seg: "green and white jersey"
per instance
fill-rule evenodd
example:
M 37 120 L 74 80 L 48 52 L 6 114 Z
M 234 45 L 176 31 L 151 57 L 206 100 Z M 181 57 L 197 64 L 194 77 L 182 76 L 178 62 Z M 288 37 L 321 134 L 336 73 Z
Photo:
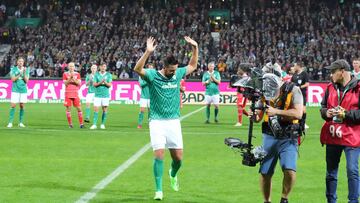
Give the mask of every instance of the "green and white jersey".
M 29 78 L 30 73 L 30 69 L 28 68 L 27 67 L 25 72 L 21 72 L 19 68 L 17 66 L 13 66 L 11 69 L 10 74 L 11 77 L 15 77 L 19 75 L 21 76 L 15 81 L 13 81 L 12 86 L 12 92 L 21 93 L 27 93 L 27 85 L 24 80 L 24 78 L 25 76 Z
M 206 86 L 206 90 L 205 95 L 213 96 L 214 95 L 220 94 L 219 87 L 219 85 L 213 81 L 209 81 L 211 82 L 207 85 Z M 213 71 L 213 73 L 209 73 L 209 71 L 208 71 L 206 72 L 205 72 L 202 78 L 202 82 L 205 82 L 209 80 L 211 75 L 212 74 L 213 74 L 216 80 L 221 80 L 221 77 L 218 71 Z
M 145 69 L 145 76 L 142 78 L 148 83 L 150 95 L 150 119 L 159 120 L 171 119 L 175 119 L 180 117 L 180 83 L 182 78 L 186 75 L 187 67 L 183 67 L 177 69 L 173 77 L 169 79 L 161 74 L 161 72 L 154 69 Z
M 140 77 L 139 78 L 139 82 L 141 89 L 141 98 L 146 99 L 150 99 L 150 95 L 149 90 L 148 83 Z
M 95 97 L 100 98 L 110 98 L 110 88 L 103 84 L 100 84 L 102 85 L 96 87 L 95 90 Z M 103 79 L 108 83 L 112 82 L 112 76 L 109 72 L 105 72 L 103 75 L 101 72 L 97 72 L 94 77 L 94 83 L 98 83 L 103 81 Z
M 94 82 L 94 76 L 96 75 L 91 74 L 87 74 L 86 77 L 86 85 L 89 81 L 88 89 L 87 93 L 93 93 L 95 92 L 95 88 L 93 84 Z

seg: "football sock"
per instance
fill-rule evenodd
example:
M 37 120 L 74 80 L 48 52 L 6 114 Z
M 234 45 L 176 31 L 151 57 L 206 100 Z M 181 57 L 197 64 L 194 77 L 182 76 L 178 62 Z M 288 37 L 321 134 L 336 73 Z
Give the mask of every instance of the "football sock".
M 85 119 L 89 119 L 90 117 L 90 108 L 86 107 L 85 114 L 86 112 Z
M 93 125 L 96 125 L 97 124 L 98 116 L 98 112 L 94 112 L 93 123 Z
M 143 120 L 144 116 L 144 112 L 139 112 L 138 121 L 138 125 L 142 125 Z
M 218 118 L 219 109 L 217 108 L 216 107 L 214 111 L 215 113 L 215 120 L 219 119 Z
M 174 177 L 175 177 L 178 171 L 182 164 L 182 161 L 180 160 L 172 160 L 171 167 L 171 176 Z
M 23 123 L 24 115 L 24 108 L 20 108 L 20 118 L 19 116 L 20 120 L 20 123 Z
M 80 125 L 83 125 L 83 116 L 82 111 L 78 111 L 78 117 Z
M 206 119 L 209 120 L 210 116 L 210 106 L 207 106 L 206 109 Z
M 70 111 L 66 111 L 66 115 L 68 122 L 69 125 L 73 125 L 72 124 L 71 112 Z
M 14 119 L 15 112 L 15 108 L 10 108 L 10 112 L 9 123 L 12 123 Z
M 163 160 L 162 160 L 155 158 L 154 160 L 153 167 L 153 171 L 155 179 L 156 192 L 157 191 L 162 191 L 162 183 L 163 167 Z
M 102 124 L 105 124 L 107 116 L 107 112 L 105 111 L 103 111 L 102 116 Z

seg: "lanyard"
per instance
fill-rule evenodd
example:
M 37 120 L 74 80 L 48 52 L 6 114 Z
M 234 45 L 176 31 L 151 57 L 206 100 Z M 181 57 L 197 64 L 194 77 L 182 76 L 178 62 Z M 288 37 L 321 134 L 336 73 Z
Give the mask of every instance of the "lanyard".
M 337 90 L 338 102 L 338 106 L 341 106 L 341 103 L 344 98 L 346 93 L 349 89 L 348 86 L 346 86 L 342 96 L 340 95 L 340 91 L 338 87 Z

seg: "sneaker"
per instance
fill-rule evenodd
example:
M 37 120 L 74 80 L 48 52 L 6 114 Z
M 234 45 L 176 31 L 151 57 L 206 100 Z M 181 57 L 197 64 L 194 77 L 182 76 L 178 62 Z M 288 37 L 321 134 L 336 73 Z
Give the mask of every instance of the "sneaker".
M 163 192 L 162 191 L 158 191 L 156 192 L 155 193 L 154 200 L 162 200 L 163 198 Z
M 233 126 L 237 127 L 241 127 L 242 125 L 242 123 L 238 122 Z
M 214 123 L 218 123 L 219 122 L 218 119 L 213 120 L 216 122 Z
M 305 125 L 305 129 L 309 129 L 309 127 L 306 123 Z
M 84 121 L 84 122 L 89 123 L 90 123 L 90 121 L 87 117 Z
M 179 191 L 179 184 L 177 178 L 177 176 L 173 177 L 171 175 L 171 169 L 169 169 L 170 184 L 171 188 L 175 191 Z
M 97 126 L 96 125 L 92 125 L 90 128 L 90 130 L 98 129 L 97 128 Z
M 20 124 L 18 126 L 22 128 L 23 128 L 27 127 L 22 123 L 18 123 Z
M 207 120 L 206 119 L 205 124 L 210 124 L 209 120 Z
M 69 128 L 73 128 L 73 125 L 71 124 L 70 123 Z
M 106 129 L 104 124 L 101 124 L 100 128 L 102 129 Z
M 13 126 L 12 122 L 11 124 L 10 122 L 7 126 L 7 128 L 12 128 Z
M 81 129 L 85 128 L 85 127 L 82 123 L 80 126 Z
M 137 128 L 140 129 L 142 128 L 142 125 L 138 125 Z

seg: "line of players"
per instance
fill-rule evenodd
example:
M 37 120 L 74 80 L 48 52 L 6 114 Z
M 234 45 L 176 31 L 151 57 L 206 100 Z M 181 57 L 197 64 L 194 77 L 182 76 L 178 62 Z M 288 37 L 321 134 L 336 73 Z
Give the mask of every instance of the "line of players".
M 90 123 L 91 104 L 94 103 L 94 114 L 91 129 L 97 129 L 97 125 L 100 106 L 102 109 L 101 123 L 100 128 L 105 130 L 105 126 L 110 98 L 110 88 L 112 85 L 112 75 L 106 71 L 106 63 L 99 64 L 99 72 L 97 65 L 91 65 L 91 73 L 87 74 L 86 79 L 87 92 L 86 101 L 85 120 L 84 120 L 78 91 L 81 85 L 81 79 L 80 74 L 75 71 L 75 64 L 71 61 L 68 65 L 68 72 L 63 73 L 63 81 L 66 87 L 64 105 L 66 108 L 66 116 L 70 128 L 74 128 L 71 115 L 71 107 L 73 106 L 77 109 L 80 128 L 84 128 L 84 121 Z M 17 60 L 17 65 L 11 68 L 10 76 L 13 83 L 12 86 L 11 96 L 8 128 L 12 128 L 14 119 L 16 105 L 19 104 L 20 110 L 18 127 L 25 128 L 24 121 L 25 110 L 24 105 L 27 101 L 27 83 L 29 80 L 29 69 L 24 66 L 24 59 L 20 56 Z M 205 123 L 210 123 L 210 105 L 213 104 L 215 108 L 215 122 L 218 122 L 219 102 L 219 95 L 220 93 L 219 86 L 221 79 L 220 73 L 214 70 L 214 62 L 208 63 L 208 71 L 205 72 L 202 78 L 202 83 L 205 87 L 206 119 Z M 302 63 L 297 63 L 289 69 L 289 73 L 282 76 L 284 80 L 290 80 L 300 87 L 304 96 L 304 108 L 306 104 L 306 90 L 309 85 L 309 80 L 307 74 L 303 69 Z M 138 117 L 138 128 L 142 128 L 145 110 L 150 108 L 150 96 L 146 81 L 139 77 L 139 83 L 141 87 L 140 109 Z M 237 96 L 238 122 L 234 126 L 242 126 L 242 115 L 249 115 L 245 109 L 247 101 L 238 91 Z M 359 77 L 356 71 L 360 72 L 360 61 L 354 59 L 353 63 L 355 76 Z M 182 98 L 185 91 L 185 82 L 183 78 L 181 83 L 180 92 L 180 98 Z M 241 69 L 238 69 L 238 74 L 241 78 L 245 74 Z M 146 67 L 152 69 L 152 64 L 148 64 Z M 306 111 L 303 118 L 306 119 Z M 181 109 L 183 105 L 181 102 Z
M 99 68 L 99 72 L 97 65 L 91 65 L 91 73 L 86 76 L 86 85 L 88 88 L 86 99 L 85 121 L 83 118 L 80 99 L 78 94 L 81 84 L 81 77 L 79 73 L 75 71 L 75 65 L 73 61 L 68 64 L 68 72 L 64 72 L 62 79 L 65 86 L 65 96 L 64 105 L 66 108 L 66 115 L 69 127 L 73 129 L 73 125 L 71 113 L 71 107 L 74 106 L 77 110 L 77 112 L 80 128 L 84 128 L 84 121 L 90 124 L 90 106 L 92 102 L 94 105 L 94 110 L 93 123 L 90 128 L 92 130 L 97 129 L 97 125 L 99 114 L 99 108 L 102 107 L 102 115 L 100 128 L 105 130 L 105 126 L 110 98 L 110 88 L 112 85 L 112 75 L 106 71 L 107 66 L 106 63 L 100 63 Z M 17 65 L 11 68 L 10 76 L 12 81 L 11 101 L 10 99 L 11 106 L 9 116 L 9 122 L 7 126 L 8 128 L 12 128 L 14 119 L 16 105 L 19 104 L 20 108 L 19 127 L 23 128 L 26 126 L 23 124 L 25 111 L 24 104 L 27 103 L 27 90 L 28 92 L 27 84 L 29 80 L 29 69 L 24 66 L 24 59 L 20 56 L 17 60 Z

